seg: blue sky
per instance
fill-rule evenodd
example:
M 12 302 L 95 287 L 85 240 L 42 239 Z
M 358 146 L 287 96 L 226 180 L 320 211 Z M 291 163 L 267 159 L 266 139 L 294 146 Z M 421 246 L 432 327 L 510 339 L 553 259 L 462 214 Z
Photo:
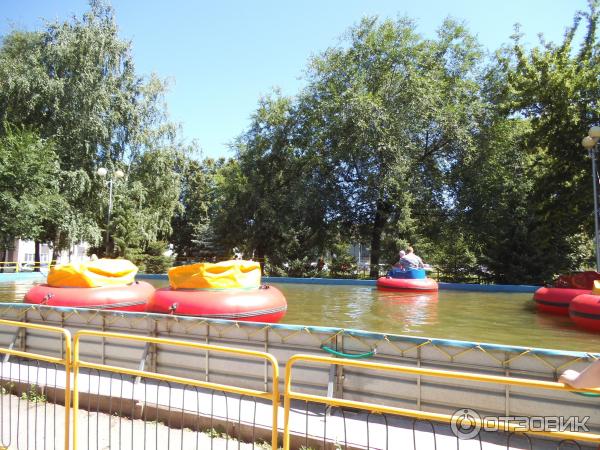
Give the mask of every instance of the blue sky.
M 227 145 L 248 126 L 250 116 L 256 108 L 259 97 L 278 86 L 284 94 L 293 95 L 301 88 L 303 71 L 309 57 L 337 43 L 346 29 L 366 15 L 376 15 L 383 18 L 407 15 L 417 21 L 419 32 L 430 38 L 446 16 L 464 20 L 486 50 L 493 51 L 508 41 L 515 23 L 520 23 L 527 42 L 535 44 L 540 31 L 549 40 L 560 41 L 566 26 L 571 25 L 575 10 L 587 8 L 587 0 L 437 0 L 433 1 L 371 0 L 236 0 L 112 0 L 121 36 L 131 40 L 138 72 L 145 74 L 153 72 L 171 81 L 167 101 L 171 118 L 181 123 L 185 140 L 197 140 L 206 156 L 230 156 Z M 0 20 L 0 34 L 5 34 L 13 27 L 33 30 L 41 27 L 44 19 L 64 19 L 74 14 L 79 15 L 88 8 L 86 0 L 21 0 L 2 5 Z

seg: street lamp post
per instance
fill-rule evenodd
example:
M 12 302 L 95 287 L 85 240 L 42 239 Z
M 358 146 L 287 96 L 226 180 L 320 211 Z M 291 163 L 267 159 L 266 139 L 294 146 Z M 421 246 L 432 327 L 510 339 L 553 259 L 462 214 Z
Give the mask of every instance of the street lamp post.
M 105 252 L 108 256 L 109 250 L 109 229 L 112 210 L 113 202 L 113 185 L 116 180 L 123 178 L 125 174 L 122 170 L 116 170 L 105 182 L 109 189 L 109 199 L 107 213 L 106 227 L 105 248 Z M 97 170 L 97 174 L 101 177 L 105 177 L 108 175 L 108 171 L 105 167 L 101 167 Z
M 600 271 L 600 244 L 598 210 L 598 200 L 597 185 L 598 183 L 596 167 L 597 147 L 598 142 L 600 139 L 600 126 L 594 126 L 590 128 L 588 135 L 582 140 L 582 144 L 589 152 L 590 157 L 592 161 L 592 178 L 593 184 L 594 206 L 595 243 L 596 263 L 596 271 Z

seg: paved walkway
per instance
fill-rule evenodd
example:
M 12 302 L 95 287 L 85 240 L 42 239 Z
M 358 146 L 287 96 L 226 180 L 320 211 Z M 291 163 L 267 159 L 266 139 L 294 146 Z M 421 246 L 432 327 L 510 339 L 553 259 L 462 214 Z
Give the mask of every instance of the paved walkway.
M 187 429 L 173 429 L 160 422 L 148 422 L 141 420 L 133 420 L 103 413 L 79 411 L 78 449 L 84 450 L 119 449 L 136 450 L 203 449 L 226 450 L 236 449 L 245 450 L 252 449 L 253 445 L 225 437 L 215 432 L 197 432 Z M 38 450 L 43 449 L 64 449 L 64 407 L 60 405 L 52 405 L 41 402 L 32 402 L 13 395 L 2 395 L 1 409 L 6 414 L 0 414 L 0 445 L 10 449 Z M 260 449 L 260 445 L 253 447 Z

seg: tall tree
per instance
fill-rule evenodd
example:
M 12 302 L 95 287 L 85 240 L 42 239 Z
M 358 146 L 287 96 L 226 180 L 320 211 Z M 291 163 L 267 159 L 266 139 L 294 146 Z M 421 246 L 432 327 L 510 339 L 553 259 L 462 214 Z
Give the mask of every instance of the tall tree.
M 472 145 L 471 135 L 477 124 L 476 118 L 480 107 L 475 72 L 481 56 L 475 41 L 460 24 L 447 20 L 440 29 L 436 40 L 426 40 L 417 34 L 413 23 L 406 19 L 381 22 L 369 17 L 350 30 L 347 46 L 329 49 L 310 63 L 309 84 L 303 95 L 304 110 L 311 111 L 315 125 L 308 132 L 316 131 L 311 147 L 324 163 L 328 189 L 337 193 L 328 213 L 350 228 L 356 228 L 366 235 L 371 247 L 371 275 L 376 276 L 384 231 L 389 228 L 402 232 L 410 227 L 412 210 L 419 210 L 424 215 L 444 207 L 449 203 L 446 175 L 457 159 L 457 154 Z M 423 226 L 434 222 L 424 218 Z
M 146 250 L 151 243 L 158 241 L 167 241 L 172 233 L 171 218 L 177 209 L 181 206 L 179 202 L 180 184 L 180 176 L 175 170 L 177 163 L 182 156 L 172 147 L 145 151 L 131 166 L 125 179 L 120 182 L 115 182 L 114 217 L 111 222 L 111 235 L 117 246 L 117 253 L 123 255 L 130 249 L 137 249 Z
M 215 218 L 220 207 L 218 201 L 219 195 L 218 191 L 217 178 L 220 170 L 226 164 L 224 159 L 215 160 L 210 158 L 200 161 L 194 158 L 186 157 L 181 160 L 181 184 L 180 199 L 181 207 L 172 218 L 173 235 L 172 240 L 175 250 L 179 256 L 213 257 L 222 256 L 226 252 L 217 241 L 215 231 Z
M 62 216 L 66 203 L 60 193 L 60 169 L 57 156 L 51 141 L 41 139 L 35 132 L 19 128 L 7 126 L 0 140 L 0 208 L 3 212 L 0 216 L 0 234 L 27 239 L 40 240 L 45 232 L 45 225 L 51 223 L 56 225 L 63 222 Z
M 93 243 L 97 242 L 104 223 L 103 204 L 107 200 L 103 189 L 103 180 L 95 175 L 96 169 L 101 166 L 114 170 L 138 166 L 145 152 L 175 146 L 176 128 L 167 122 L 161 97 L 165 89 L 164 83 L 153 76 L 146 79 L 136 73 L 129 42 L 120 38 L 112 7 L 100 0 L 90 0 L 90 10 L 80 18 L 74 17 L 67 21 L 47 23 L 43 30 L 36 32 L 15 31 L 4 37 L 0 51 L 0 119 L 20 126 L 24 125 L 37 130 L 43 139 L 52 139 L 61 169 L 61 179 L 69 209 L 61 227 L 47 227 L 47 238 L 60 247 L 83 239 Z M 168 230 L 170 216 L 164 219 L 157 202 L 147 201 L 148 214 L 157 217 L 158 228 Z M 156 194 L 170 190 L 171 179 L 167 177 L 163 187 L 151 191 Z
M 478 134 L 478 151 L 465 156 L 456 172 L 456 214 L 455 233 L 464 232 L 472 249 L 478 257 L 481 270 L 490 273 L 496 282 L 528 283 L 541 281 L 536 279 L 545 259 L 536 247 L 535 230 L 540 221 L 530 203 L 532 190 L 536 181 L 536 159 L 528 153 L 524 142 L 529 129 L 529 122 L 519 118 L 509 119 L 496 117 Z M 445 265 L 453 265 L 453 257 Z
M 319 254 L 323 249 L 328 228 L 325 224 L 326 217 L 321 195 L 322 186 L 315 184 L 313 161 L 302 146 L 302 137 L 299 133 L 297 106 L 294 101 L 276 92 L 272 95 L 262 98 L 248 131 L 241 136 L 235 144 L 237 163 L 225 166 L 221 172 L 223 203 L 228 208 L 222 208 L 218 219 L 218 235 L 231 245 L 241 246 L 248 255 L 254 253 L 257 258 L 269 257 L 275 263 Z
M 561 43 L 555 44 L 541 39 L 540 45 L 528 50 L 522 42 L 518 29 L 513 38 L 513 46 L 500 52 L 489 79 L 493 80 L 492 98 L 506 116 L 526 118 L 531 127 L 525 136 L 525 148 L 536 162 L 535 184 L 531 188 L 528 209 L 536 215 L 528 230 L 533 235 L 538 259 L 526 269 L 537 279 L 547 279 L 560 271 L 580 268 L 585 264 L 589 251 L 581 251 L 581 246 L 573 243 L 585 241 L 584 235 L 590 236 L 593 229 L 592 198 L 592 184 L 590 180 L 590 164 L 587 154 L 581 146 L 581 140 L 591 125 L 597 124 L 600 118 L 600 78 L 597 73 L 600 62 L 600 44 L 597 34 L 599 15 L 599 1 L 590 1 L 589 11 L 577 13 L 572 26 L 568 27 Z M 577 48 L 575 42 L 581 25 L 587 26 L 583 38 Z

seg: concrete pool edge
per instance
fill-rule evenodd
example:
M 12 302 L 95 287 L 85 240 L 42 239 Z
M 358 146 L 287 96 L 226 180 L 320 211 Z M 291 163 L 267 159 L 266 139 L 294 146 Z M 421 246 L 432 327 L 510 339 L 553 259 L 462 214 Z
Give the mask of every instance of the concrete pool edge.
M 541 286 L 521 285 L 492 285 L 472 284 L 452 283 L 440 282 L 439 285 L 440 290 L 456 290 L 480 292 L 534 293 Z M 263 282 L 273 283 L 298 284 L 333 285 L 347 285 L 368 286 L 372 287 L 376 285 L 376 280 L 343 279 L 325 278 L 307 278 L 285 277 L 262 277 Z M 163 274 L 140 274 L 136 277 L 140 279 L 152 279 L 167 280 L 169 275 Z

